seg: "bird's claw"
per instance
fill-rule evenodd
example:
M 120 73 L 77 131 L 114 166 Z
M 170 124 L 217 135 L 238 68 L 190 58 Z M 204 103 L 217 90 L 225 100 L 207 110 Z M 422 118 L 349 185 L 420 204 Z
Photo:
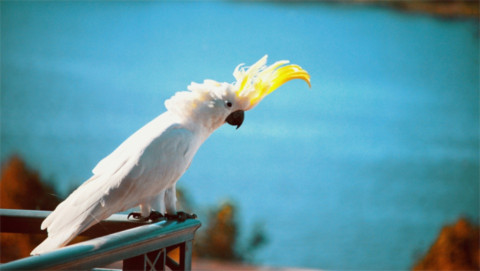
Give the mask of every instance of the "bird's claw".
M 180 222 L 182 222 L 188 219 L 196 219 L 198 215 L 194 214 L 189 214 L 182 211 L 180 211 L 173 215 L 174 214 L 168 214 L 164 215 L 159 212 L 155 211 L 152 211 L 148 217 L 143 217 L 142 218 L 141 213 L 136 212 L 132 212 L 128 214 L 127 219 L 130 219 L 130 217 L 133 217 L 133 219 L 143 221 L 156 221 L 161 219 L 176 220 Z
M 165 218 L 165 216 L 159 212 L 155 211 L 151 211 L 149 216 L 147 217 L 143 217 L 142 218 L 141 213 L 135 212 L 130 212 L 132 213 L 128 214 L 127 219 L 131 219 L 129 218 L 132 217 L 136 220 L 147 221 L 149 220 L 154 221 L 161 220 L 159 219 Z
M 128 214 L 127 219 L 127 220 L 131 218 L 129 217 L 134 217 L 132 218 L 138 220 L 142 218 L 141 214 L 137 212 L 132 212 Z
M 175 215 L 170 214 L 166 214 L 165 216 L 167 219 L 176 220 L 180 222 L 182 222 L 188 219 L 196 219 L 197 217 L 197 215 L 195 214 L 189 214 L 182 211 L 178 211 Z
M 148 217 L 151 221 L 155 221 L 159 220 L 163 218 L 166 218 L 166 216 L 165 216 L 159 212 L 155 211 L 151 211 L 149 217 Z

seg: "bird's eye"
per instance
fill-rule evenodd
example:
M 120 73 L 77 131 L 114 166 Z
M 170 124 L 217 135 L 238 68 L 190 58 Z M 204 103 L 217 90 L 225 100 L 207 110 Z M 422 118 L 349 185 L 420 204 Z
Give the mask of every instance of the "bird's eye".
M 229 101 L 227 101 L 226 104 L 226 106 L 230 108 L 230 106 L 231 108 L 233 104 Z

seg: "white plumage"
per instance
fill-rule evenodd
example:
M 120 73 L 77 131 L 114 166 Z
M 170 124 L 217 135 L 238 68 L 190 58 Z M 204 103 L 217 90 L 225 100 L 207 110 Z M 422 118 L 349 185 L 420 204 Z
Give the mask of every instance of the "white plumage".
M 233 84 L 216 82 L 212 80 L 205 80 L 203 84 L 192 83 L 187 91 L 179 92 L 165 102 L 167 111 L 150 122 L 132 135 L 109 155 L 99 162 L 93 170 L 93 176 L 80 186 L 43 221 L 41 228 L 48 230 L 48 238 L 32 251 L 32 255 L 44 253 L 65 245 L 76 236 L 98 222 L 115 213 L 140 206 L 141 217 L 148 217 L 152 209 L 161 213 L 176 214 L 175 184 L 187 169 L 198 149 L 211 133 L 226 122 L 239 127 L 243 120 L 243 112 L 252 108 L 265 96 L 282 84 L 292 79 L 301 78 L 309 83 L 309 74 L 297 65 L 278 66 L 288 63 L 284 61 L 275 63 L 269 67 L 266 66 L 266 55 L 247 70 L 237 67 L 234 72 L 237 82 Z

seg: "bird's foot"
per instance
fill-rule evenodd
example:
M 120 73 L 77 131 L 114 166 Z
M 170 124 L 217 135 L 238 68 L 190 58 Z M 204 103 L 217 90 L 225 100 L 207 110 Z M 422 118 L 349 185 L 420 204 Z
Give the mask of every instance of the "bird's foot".
M 136 212 L 132 212 L 128 214 L 127 219 L 128 220 L 131 218 L 129 217 L 133 217 L 133 219 L 138 220 L 144 219 L 141 215 L 141 213 Z
M 176 220 L 180 222 L 182 222 L 188 219 L 196 219 L 197 217 L 197 215 L 195 214 L 189 214 L 182 211 L 178 211 L 175 215 L 170 214 L 166 214 L 165 217 L 169 220 Z
M 155 211 L 151 211 L 149 216 L 147 217 L 143 217 L 142 218 L 141 213 L 135 212 L 131 212 L 127 217 L 127 219 L 130 219 L 130 217 L 133 217 L 133 219 L 141 221 L 149 221 L 147 220 L 155 221 L 159 220 L 163 218 L 167 218 L 164 215 L 159 212 Z
M 163 219 L 166 219 L 166 216 L 159 212 L 155 211 L 151 211 L 149 217 L 149 218 L 151 221 L 155 221 Z

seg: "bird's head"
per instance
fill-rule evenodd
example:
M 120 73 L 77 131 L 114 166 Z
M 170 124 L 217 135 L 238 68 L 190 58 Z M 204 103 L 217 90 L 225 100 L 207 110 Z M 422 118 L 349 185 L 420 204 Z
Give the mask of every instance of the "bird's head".
M 238 128 L 242 125 L 244 118 L 244 112 L 253 108 L 264 98 L 285 83 L 293 79 L 301 79 L 306 81 L 310 87 L 310 75 L 298 65 L 292 64 L 286 65 L 290 62 L 285 60 L 275 62 L 271 66 L 266 66 L 267 54 L 258 61 L 250 67 L 243 67 L 243 64 L 238 65 L 233 72 L 236 82 L 232 83 L 221 83 L 211 80 L 205 80 L 202 84 L 192 83 L 188 88 L 189 92 L 185 91 L 177 93 L 165 103 L 168 110 L 185 119 L 193 120 L 197 123 L 201 123 L 213 131 L 225 122 Z

